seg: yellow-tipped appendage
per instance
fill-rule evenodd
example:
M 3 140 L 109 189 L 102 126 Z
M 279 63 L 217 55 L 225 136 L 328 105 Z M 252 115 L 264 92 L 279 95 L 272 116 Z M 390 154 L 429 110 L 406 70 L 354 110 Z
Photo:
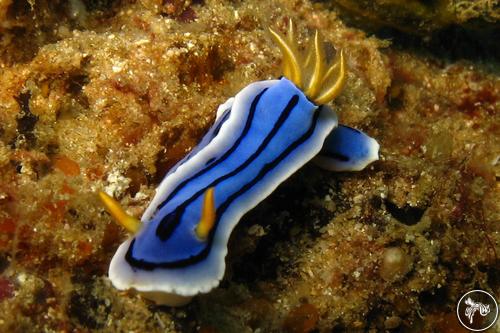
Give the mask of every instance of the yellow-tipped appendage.
M 302 80 L 301 74 L 302 74 L 297 57 L 297 52 L 294 44 L 288 42 L 279 34 L 270 28 L 270 33 L 272 34 L 281 50 L 283 55 L 283 68 L 285 77 L 289 78 L 293 82 L 300 88 L 302 88 L 301 84 Z
M 103 203 L 106 209 L 115 220 L 119 224 L 123 226 L 128 232 L 132 234 L 136 234 L 140 230 L 141 224 L 139 220 L 132 216 L 126 213 L 117 201 L 106 193 L 100 190 L 99 195 L 100 199 Z
M 315 61 L 314 64 L 314 68 L 305 91 L 307 96 L 316 96 L 321 87 L 322 79 L 324 74 L 323 69 L 324 71 L 325 60 L 324 51 L 322 43 L 320 40 L 319 32 L 316 30 L 314 41 L 314 52 L 315 50 L 314 57 Z M 313 50 L 311 47 L 311 52 Z M 311 54 L 312 59 L 313 54 Z
M 341 49 L 338 53 L 334 63 L 328 64 L 325 55 L 323 41 L 319 32 L 316 31 L 314 39 L 304 52 L 299 52 L 299 48 L 295 39 L 293 25 L 290 19 L 288 36 L 286 38 L 270 28 L 269 30 L 283 53 L 283 66 L 284 76 L 293 82 L 298 88 L 302 89 L 307 97 L 318 105 L 325 104 L 329 102 L 339 95 L 345 83 L 346 77 L 346 68 L 344 55 Z
M 336 78 L 334 82 L 329 85 L 325 85 L 327 89 L 323 89 L 319 95 L 317 96 L 315 100 L 319 105 L 324 104 L 332 100 L 338 96 L 342 90 L 345 84 L 346 78 L 346 70 L 345 61 L 343 53 L 343 50 L 339 50 L 339 58 L 338 62 L 332 65 L 332 73 L 337 72 Z M 325 77 L 325 82 L 326 80 L 328 83 L 329 77 Z M 326 75 L 330 76 L 329 71 Z
M 283 45 L 284 45 L 288 42 L 288 45 L 292 45 L 292 43 L 290 41 L 293 40 L 294 32 L 294 28 L 293 24 L 290 24 L 289 27 L 288 36 L 287 34 L 288 40 L 288 41 L 283 41 Z M 296 70 L 289 64 L 292 64 L 288 61 L 283 63 L 284 67 L 283 69 L 286 74 L 292 76 L 292 71 Z M 272 33 L 276 34 L 273 30 L 271 33 L 274 34 Z M 292 53 L 293 55 L 293 50 Z
M 214 226 L 216 218 L 216 213 L 215 200 L 214 187 L 209 187 L 205 192 L 204 198 L 203 202 L 202 213 L 200 220 L 197 226 L 195 231 L 198 238 L 202 240 L 206 240 L 211 231 Z

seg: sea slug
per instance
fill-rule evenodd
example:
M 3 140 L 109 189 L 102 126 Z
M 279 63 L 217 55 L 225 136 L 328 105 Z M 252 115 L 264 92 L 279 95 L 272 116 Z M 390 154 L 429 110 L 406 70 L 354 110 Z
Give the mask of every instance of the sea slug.
M 251 83 L 219 107 L 215 122 L 197 146 L 170 170 L 159 186 L 153 199 L 140 221 L 125 213 L 115 200 L 101 191 L 100 196 L 111 215 L 129 230 L 132 236 L 120 246 L 110 263 L 109 276 L 114 286 L 120 290 L 135 289 L 146 297 L 159 303 L 174 306 L 186 304 L 195 295 L 208 292 L 218 285 L 224 274 L 228 240 L 232 231 L 243 215 L 267 197 L 281 183 L 306 163 L 314 159 L 319 166 L 335 171 L 360 170 L 378 158 L 379 145 L 375 140 L 357 130 L 338 124 L 335 112 L 326 105 L 341 92 L 346 76 L 344 53 L 340 50 L 332 64 L 327 63 L 323 48 L 323 43 L 318 32 L 306 50 L 300 53 L 294 37 L 294 29 L 291 23 L 286 37 L 270 29 L 283 54 L 284 76 L 279 79 Z

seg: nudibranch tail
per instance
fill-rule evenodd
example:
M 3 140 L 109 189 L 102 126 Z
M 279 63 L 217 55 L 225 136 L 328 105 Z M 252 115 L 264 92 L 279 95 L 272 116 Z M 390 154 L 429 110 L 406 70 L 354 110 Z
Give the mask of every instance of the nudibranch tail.
M 214 187 L 211 187 L 206 190 L 203 203 L 202 214 L 199 222 L 196 228 L 196 236 L 202 240 L 206 240 L 210 232 L 213 228 L 215 223 L 216 217 Z
M 132 234 L 136 234 L 140 230 L 141 224 L 139 220 L 132 216 L 126 213 L 117 201 L 106 193 L 100 190 L 99 195 L 101 200 L 105 206 L 107 210 L 115 220 L 118 223 L 123 226 L 126 230 Z
M 284 76 L 291 80 L 298 88 L 302 89 L 307 97 L 318 105 L 325 104 L 334 99 L 341 91 L 345 83 L 346 76 L 344 55 L 341 49 L 338 53 L 336 59 L 332 64 L 328 64 L 325 54 L 323 45 L 323 41 L 319 32 L 317 30 L 313 40 L 304 52 L 298 52 L 299 48 L 297 42 L 294 38 L 294 28 L 291 20 L 289 26 L 289 30 L 287 38 L 270 28 L 271 34 L 280 48 L 283 54 L 283 68 Z

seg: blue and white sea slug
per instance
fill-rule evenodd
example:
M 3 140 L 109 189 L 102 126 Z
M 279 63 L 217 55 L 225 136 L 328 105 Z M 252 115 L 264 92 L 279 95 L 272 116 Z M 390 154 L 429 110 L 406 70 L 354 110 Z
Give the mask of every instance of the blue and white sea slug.
M 291 23 L 286 37 L 270 29 L 284 56 L 284 76 L 277 80 L 268 80 L 251 83 L 219 107 L 215 123 L 197 146 L 166 175 L 140 222 L 123 211 L 115 200 L 103 192 L 99 193 L 110 214 L 130 231 L 132 236 L 120 246 L 110 263 L 109 276 L 114 286 L 120 290 L 133 289 L 158 303 L 174 306 L 185 304 L 194 296 L 217 287 L 224 274 L 228 240 L 232 231 L 243 215 L 272 193 L 280 184 L 306 163 L 313 159 L 323 168 L 337 171 L 360 170 L 378 158 L 379 145 L 375 140 L 354 129 L 337 124 L 337 117 L 334 111 L 325 105 L 339 94 L 345 82 L 346 69 L 343 51 L 338 52 L 332 64 L 328 64 L 324 55 L 323 44 L 318 32 L 305 52 L 299 52 L 294 37 L 293 27 Z

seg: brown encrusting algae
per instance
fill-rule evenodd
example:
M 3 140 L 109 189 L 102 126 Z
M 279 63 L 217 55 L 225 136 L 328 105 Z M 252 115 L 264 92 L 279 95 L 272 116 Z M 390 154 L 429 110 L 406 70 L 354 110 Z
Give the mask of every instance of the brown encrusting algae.
M 500 295 L 498 275 L 500 143 L 498 64 L 484 64 L 479 59 L 451 60 L 383 40 L 344 24 L 330 2 L 282 1 L 72 0 L 68 1 L 0 0 L 0 332 L 236 332 L 425 331 L 464 332 L 455 316 L 455 304 L 464 292 L 478 288 Z M 330 173 L 308 164 L 243 219 L 230 239 L 226 274 L 219 288 L 197 297 L 184 308 L 157 307 L 134 292 L 117 292 L 106 277 L 109 262 L 119 244 L 127 237 L 106 212 L 95 193 L 104 189 L 115 196 L 131 215 L 140 217 L 166 172 L 196 144 L 214 120 L 216 107 L 251 82 L 280 76 L 281 55 L 271 40 L 268 27 L 284 32 L 290 18 L 297 24 L 298 41 L 304 43 L 317 29 L 323 36 L 329 56 L 334 54 L 331 44 L 343 49 L 348 68 L 346 87 L 333 104 L 342 123 L 362 129 L 380 143 L 382 159 L 360 173 Z M 492 9 L 481 16 L 488 22 L 499 22 Z

